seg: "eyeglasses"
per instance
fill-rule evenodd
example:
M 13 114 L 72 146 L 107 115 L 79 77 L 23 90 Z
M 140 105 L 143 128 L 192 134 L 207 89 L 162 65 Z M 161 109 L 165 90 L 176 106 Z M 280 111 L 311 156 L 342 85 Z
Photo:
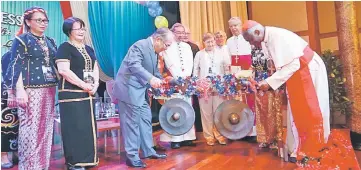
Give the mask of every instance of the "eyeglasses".
M 33 20 L 37 23 L 40 24 L 45 23 L 43 24 L 48 24 L 49 22 L 49 20 L 47 19 L 43 19 L 39 18 L 37 19 L 31 19 L 29 20 Z
M 87 31 L 87 29 L 85 28 L 79 28 L 77 29 L 73 29 L 71 30 L 78 31 Z
M 170 44 L 163 43 L 165 44 L 163 45 L 167 48 L 172 45 Z
M 165 48 L 169 48 L 167 47 L 171 46 L 171 43 L 167 43 L 162 40 L 162 44 L 163 43 Z
M 173 33 L 177 34 L 186 34 L 186 32 L 182 32 L 177 31 Z

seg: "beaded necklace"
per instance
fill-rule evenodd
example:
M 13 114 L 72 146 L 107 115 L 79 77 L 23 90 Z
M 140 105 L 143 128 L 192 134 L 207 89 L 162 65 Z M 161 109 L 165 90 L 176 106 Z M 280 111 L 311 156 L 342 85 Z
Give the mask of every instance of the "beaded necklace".
M 50 62 L 49 49 L 45 40 L 45 36 L 44 35 L 39 37 L 40 36 L 33 35 L 35 34 L 30 33 L 29 35 L 30 35 L 36 40 L 37 44 L 41 47 L 43 55 L 44 55 L 44 59 L 47 67 L 51 66 L 50 65 Z
M 69 44 L 75 47 L 82 56 L 84 60 L 85 64 L 84 67 L 84 71 L 91 71 L 93 70 L 92 65 L 92 60 L 88 53 L 87 52 L 85 48 L 85 45 L 84 44 L 80 45 L 77 45 L 73 43 L 70 41 L 68 41 Z

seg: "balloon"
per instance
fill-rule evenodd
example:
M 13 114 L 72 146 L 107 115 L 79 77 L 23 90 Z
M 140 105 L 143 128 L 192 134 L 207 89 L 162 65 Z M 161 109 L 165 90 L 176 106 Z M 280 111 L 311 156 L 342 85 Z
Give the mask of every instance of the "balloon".
M 163 16 L 158 16 L 155 18 L 155 22 L 154 20 L 156 28 L 160 28 L 164 27 L 168 28 L 168 20 Z
M 134 1 L 134 2 L 144 6 L 147 2 L 148 1 Z
M 159 6 L 159 2 L 157 1 L 149 1 L 145 3 L 145 6 L 149 8 L 155 8 Z
M 163 11 L 162 7 L 158 6 L 159 7 L 155 8 L 156 14 L 156 16 L 160 16 L 163 12 Z
M 145 5 L 147 1 L 138 1 L 138 3 L 144 6 Z
M 150 16 L 154 17 L 158 16 L 156 14 L 156 10 L 152 8 L 148 8 L 148 12 Z
M 163 8 L 159 6 L 156 8 L 148 8 L 149 15 L 153 17 L 155 17 L 161 15 L 163 11 L 162 9 Z

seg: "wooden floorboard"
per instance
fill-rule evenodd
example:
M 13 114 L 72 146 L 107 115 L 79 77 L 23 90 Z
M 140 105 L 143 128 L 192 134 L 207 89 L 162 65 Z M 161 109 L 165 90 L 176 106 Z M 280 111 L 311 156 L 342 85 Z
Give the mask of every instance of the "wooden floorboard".
M 196 147 L 186 147 L 176 150 L 170 149 L 169 144 L 165 143 L 160 144 L 168 149 L 164 152 L 168 155 L 168 158 L 163 160 L 157 160 L 147 159 L 143 161 L 147 164 L 149 170 L 167 170 L 165 169 L 174 170 L 215 170 L 220 169 L 228 170 L 235 169 L 258 170 L 262 169 L 269 170 L 291 170 L 297 167 L 295 164 L 284 162 L 281 158 L 277 157 L 277 152 L 274 150 L 258 148 L 258 144 L 251 144 L 244 141 L 232 141 L 226 146 L 219 145 L 211 146 L 207 146 L 203 138 L 201 133 L 197 133 L 198 140 L 196 141 L 197 145 Z M 98 153 L 100 158 L 100 162 L 98 166 L 90 169 L 93 170 L 109 170 L 132 169 L 127 167 L 124 162 L 125 160 L 125 153 L 123 152 L 119 155 L 117 154 L 116 145 L 116 141 L 109 137 L 107 141 L 108 145 L 108 157 L 104 157 L 104 139 L 99 137 L 98 144 Z M 59 150 L 52 152 L 52 158 L 50 170 L 65 170 L 64 159 L 61 151 Z M 360 165 L 361 165 L 361 152 L 355 152 L 357 158 Z M 348 133 L 347 129 L 342 133 Z M 13 170 L 18 169 L 15 166 Z

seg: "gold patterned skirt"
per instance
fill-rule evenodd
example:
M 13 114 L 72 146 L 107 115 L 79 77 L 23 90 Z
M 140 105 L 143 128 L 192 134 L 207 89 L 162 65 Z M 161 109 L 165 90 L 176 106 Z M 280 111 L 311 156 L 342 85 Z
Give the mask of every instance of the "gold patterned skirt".
M 283 97 L 284 93 L 277 92 L 273 91 L 266 91 L 263 95 L 257 94 L 256 97 L 256 119 L 257 141 L 260 143 L 271 143 L 277 141 L 282 141 L 282 111 L 281 109 L 283 101 Z
M 53 133 L 53 129 L 55 108 L 55 99 L 56 87 L 48 87 L 46 88 L 27 88 L 26 91 L 29 97 L 26 109 L 18 108 L 18 115 L 20 123 L 19 128 L 18 144 L 19 164 L 19 170 L 35 170 L 48 169 L 50 164 L 50 159 Z

